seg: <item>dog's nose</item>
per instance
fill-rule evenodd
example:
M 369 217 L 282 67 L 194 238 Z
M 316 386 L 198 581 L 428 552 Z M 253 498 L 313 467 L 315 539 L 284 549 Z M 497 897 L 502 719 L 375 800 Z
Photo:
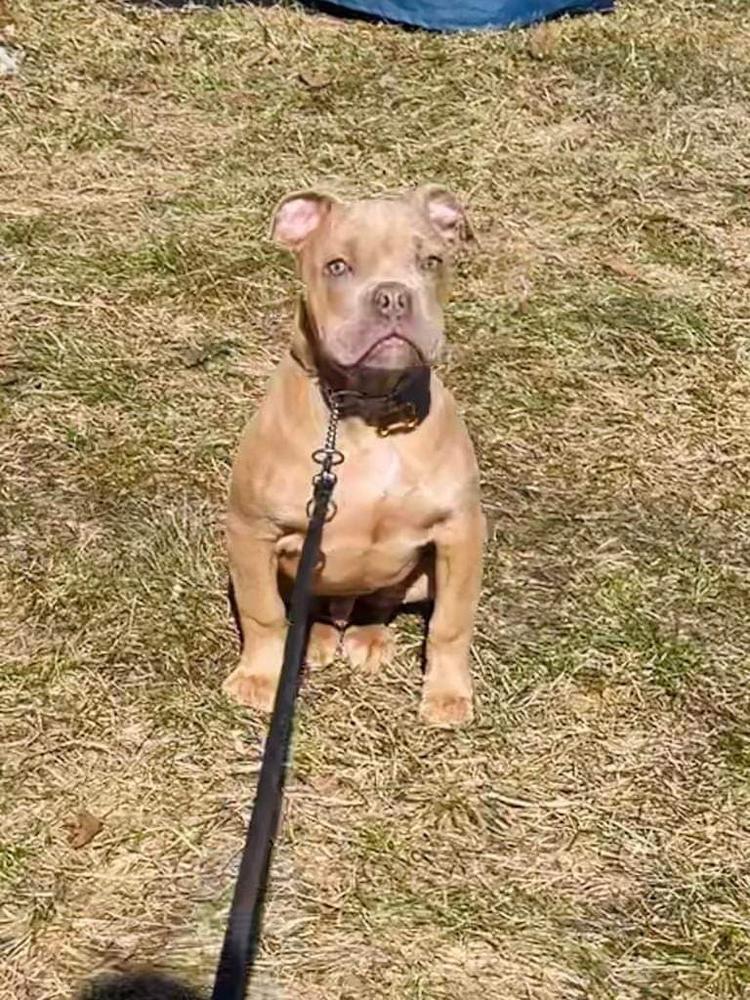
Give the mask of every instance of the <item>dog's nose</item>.
M 386 319 L 394 320 L 403 318 L 410 313 L 412 302 L 412 296 L 410 290 L 403 284 L 396 282 L 383 282 L 375 287 L 372 294 L 373 304 L 378 315 Z

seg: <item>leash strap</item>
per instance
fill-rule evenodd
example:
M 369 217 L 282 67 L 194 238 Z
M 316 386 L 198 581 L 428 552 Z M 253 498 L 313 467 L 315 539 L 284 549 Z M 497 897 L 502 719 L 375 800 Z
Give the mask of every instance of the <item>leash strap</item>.
M 251 817 L 248 827 L 212 994 L 212 1000 L 244 1000 L 257 952 L 262 924 L 263 910 L 272 854 L 280 816 L 295 707 L 309 632 L 309 617 L 312 595 L 311 581 L 318 559 L 324 522 L 330 518 L 331 496 L 337 480 L 333 467 L 343 461 L 343 454 L 336 449 L 336 434 L 339 412 L 335 393 L 329 393 L 330 415 L 325 445 L 311 456 L 322 468 L 313 478 L 313 495 L 308 508 L 309 523 L 291 596 L 289 622 L 282 667 L 271 718 Z

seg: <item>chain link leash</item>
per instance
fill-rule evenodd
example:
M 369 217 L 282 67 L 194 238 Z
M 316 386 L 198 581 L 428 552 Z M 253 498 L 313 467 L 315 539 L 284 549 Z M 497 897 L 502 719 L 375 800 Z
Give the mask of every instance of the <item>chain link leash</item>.
M 322 469 L 312 477 L 313 494 L 307 505 L 307 517 L 311 517 L 319 497 L 327 492 L 327 510 L 325 520 L 330 521 L 336 514 L 337 506 L 330 496 L 337 482 L 338 478 L 334 468 L 344 462 L 344 454 L 336 447 L 338 426 L 340 415 L 339 394 L 325 388 L 325 393 L 329 408 L 329 417 L 325 441 L 323 447 L 315 450 L 311 457 Z

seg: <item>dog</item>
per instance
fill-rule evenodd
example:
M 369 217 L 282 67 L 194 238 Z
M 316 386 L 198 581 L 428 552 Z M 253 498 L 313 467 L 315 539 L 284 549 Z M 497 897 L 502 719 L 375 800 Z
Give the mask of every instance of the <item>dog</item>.
M 324 444 L 332 393 L 341 402 L 337 444 L 345 459 L 336 469 L 335 514 L 324 526 L 321 559 L 313 582 L 320 609 L 309 635 L 308 665 L 327 666 L 341 649 L 353 667 L 375 672 L 393 655 L 394 643 L 387 626 L 401 605 L 428 602 L 432 608 L 425 643 L 425 670 L 419 715 L 427 725 L 454 726 L 470 722 L 473 712 L 470 643 L 481 583 L 485 525 L 480 505 L 478 466 L 471 442 L 453 398 L 433 369 L 444 344 L 443 308 L 447 299 L 451 259 L 471 234 L 464 210 L 452 193 L 432 184 L 402 195 L 345 202 L 315 191 L 290 194 L 278 205 L 272 221 L 272 238 L 295 255 L 302 286 L 290 349 L 277 368 L 263 402 L 246 427 L 232 467 L 226 534 L 233 594 L 242 640 L 240 662 L 224 683 L 224 690 L 239 703 L 270 712 L 282 662 L 286 628 L 286 605 L 303 545 L 314 464 L 310 455 Z

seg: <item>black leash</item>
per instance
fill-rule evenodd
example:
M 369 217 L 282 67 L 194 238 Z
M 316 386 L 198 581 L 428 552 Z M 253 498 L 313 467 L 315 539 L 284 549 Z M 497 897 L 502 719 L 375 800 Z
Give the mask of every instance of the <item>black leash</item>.
M 335 448 L 339 409 L 336 393 L 328 393 L 329 423 L 324 447 L 313 453 L 312 457 L 322 468 L 313 478 L 313 495 L 308 505 L 309 522 L 290 601 L 289 626 L 285 644 L 283 663 L 271 718 L 251 817 L 247 832 L 211 1000 L 244 1000 L 259 943 L 265 895 L 274 843 L 278 827 L 295 708 L 309 632 L 309 615 L 312 596 L 311 579 L 317 564 L 324 523 L 336 512 L 331 498 L 337 479 L 333 469 L 343 461 L 344 455 Z

